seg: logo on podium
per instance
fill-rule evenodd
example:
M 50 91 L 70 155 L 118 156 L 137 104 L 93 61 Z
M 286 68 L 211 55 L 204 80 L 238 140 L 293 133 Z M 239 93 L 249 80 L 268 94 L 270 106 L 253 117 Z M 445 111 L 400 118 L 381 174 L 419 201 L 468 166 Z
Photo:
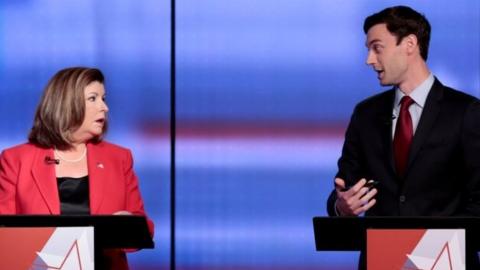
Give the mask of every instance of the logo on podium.
M 369 229 L 367 232 L 367 269 L 372 270 L 396 269 L 403 270 L 465 270 L 465 230 L 461 229 L 376 229 Z
M 0 228 L 0 269 L 23 270 L 87 270 L 94 269 L 94 256 L 93 227 L 60 227 L 54 228 L 50 227 L 32 228 L 24 228 Z

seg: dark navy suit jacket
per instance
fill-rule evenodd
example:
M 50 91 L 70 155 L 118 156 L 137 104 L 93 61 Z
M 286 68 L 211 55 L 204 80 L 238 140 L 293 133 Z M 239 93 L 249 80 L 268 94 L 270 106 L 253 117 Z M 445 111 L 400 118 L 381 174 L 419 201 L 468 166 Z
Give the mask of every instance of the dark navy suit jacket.
M 395 171 L 392 141 L 392 114 L 395 91 L 392 89 L 367 99 L 357 105 L 351 118 L 346 134 L 342 154 L 338 162 L 338 171 L 337 176 L 345 180 L 347 185 L 354 185 L 360 178 L 379 180 L 378 193 L 375 197 L 378 202 L 365 215 L 370 216 L 480 216 L 480 102 L 477 98 L 444 86 L 436 79 L 429 93 L 411 145 L 405 177 L 399 177 Z M 334 206 L 337 194 L 333 191 L 328 200 L 327 207 L 329 215 L 335 215 Z

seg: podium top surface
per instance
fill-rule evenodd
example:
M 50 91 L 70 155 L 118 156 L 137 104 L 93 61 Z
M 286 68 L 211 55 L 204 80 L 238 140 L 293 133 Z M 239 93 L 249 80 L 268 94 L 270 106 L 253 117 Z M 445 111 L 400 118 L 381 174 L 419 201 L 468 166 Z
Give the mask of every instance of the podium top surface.
M 116 215 L 74 215 L 70 216 L 58 215 L 0 215 L 0 227 L 66 227 L 89 226 L 93 226 L 94 230 L 95 244 L 100 247 L 105 248 L 153 248 L 154 244 L 148 229 L 146 218 L 142 216 Z
M 468 246 L 476 250 L 480 250 L 480 217 L 314 217 L 313 220 L 316 248 L 317 251 L 349 251 L 364 250 L 366 245 L 366 229 L 465 229 Z

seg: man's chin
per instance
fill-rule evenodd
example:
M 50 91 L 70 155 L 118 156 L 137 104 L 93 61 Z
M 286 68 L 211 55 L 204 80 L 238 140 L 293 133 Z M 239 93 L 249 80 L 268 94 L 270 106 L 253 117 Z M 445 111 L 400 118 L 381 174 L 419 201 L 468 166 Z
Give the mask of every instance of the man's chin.
M 390 82 L 387 82 L 380 80 L 380 85 L 383 86 L 393 86 L 394 84 Z

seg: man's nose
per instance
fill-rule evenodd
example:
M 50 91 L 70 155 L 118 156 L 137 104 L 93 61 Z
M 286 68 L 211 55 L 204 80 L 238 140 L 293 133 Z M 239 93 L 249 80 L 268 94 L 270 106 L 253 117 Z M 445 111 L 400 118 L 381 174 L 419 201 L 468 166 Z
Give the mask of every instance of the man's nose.
M 369 51 L 367 56 L 366 63 L 367 65 L 371 65 L 375 64 L 376 60 L 375 54 L 370 50 Z

